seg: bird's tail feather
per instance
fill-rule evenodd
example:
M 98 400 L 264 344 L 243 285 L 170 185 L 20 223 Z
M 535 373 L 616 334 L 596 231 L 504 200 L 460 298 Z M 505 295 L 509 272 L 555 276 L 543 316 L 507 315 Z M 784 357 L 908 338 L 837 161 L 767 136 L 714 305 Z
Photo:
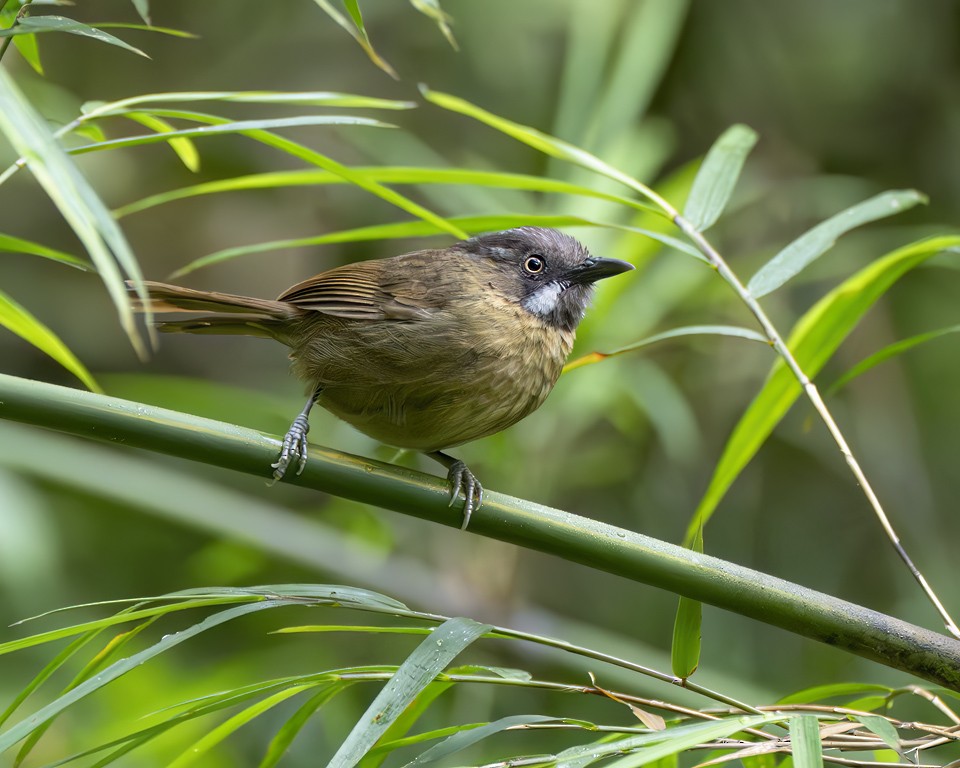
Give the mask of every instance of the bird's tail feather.
M 179 321 L 165 321 L 157 323 L 157 329 L 163 332 L 176 332 L 225 335 L 232 334 L 276 338 L 286 323 L 295 318 L 298 313 L 297 308 L 286 302 L 276 301 L 216 292 L 200 291 L 159 282 L 145 281 L 149 299 L 134 298 L 134 308 L 139 311 L 149 310 L 156 313 L 181 312 L 207 312 L 222 313 Z M 132 294 L 133 290 L 128 282 L 128 289 Z

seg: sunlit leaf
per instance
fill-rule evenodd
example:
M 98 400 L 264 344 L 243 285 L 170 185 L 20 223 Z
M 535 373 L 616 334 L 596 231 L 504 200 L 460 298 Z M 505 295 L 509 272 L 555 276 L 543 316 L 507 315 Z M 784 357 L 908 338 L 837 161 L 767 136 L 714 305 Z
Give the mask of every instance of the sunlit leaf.
M 71 705 L 156 656 L 194 636 L 221 624 L 250 613 L 285 605 L 284 601 L 264 600 L 256 603 L 238 606 L 221 611 L 182 631 L 166 636 L 150 647 L 113 664 L 95 677 L 85 682 L 41 708 L 0 735 L 0 752 L 4 751 L 24 738 L 36 729 Z
M 867 683 L 855 683 L 839 683 L 815 686 L 803 689 L 780 699 L 777 703 L 785 705 L 812 703 L 834 697 L 856 695 L 868 692 L 878 692 L 889 695 L 894 689 L 882 685 Z
M 34 242 L 20 238 L 0 233 L 0 251 L 6 251 L 34 255 L 60 262 L 72 267 L 85 271 L 92 271 L 93 267 L 90 263 L 71 254 Z
M 0 324 L 49 356 L 83 382 L 86 387 L 92 391 L 102 393 L 102 390 L 85 367 L 73 354 L 60 338 L 28 311 L 6 294 L 0 291 Z
M 951 249 L 960 249 L 960 236 L 943 236 L 919 241 L 896 250 L 866 266 L 829 293 L 804 314 L 796 324 L 787 342 L 800 366 L 809 377 L 815 377 L 863 316 L 902 275 L 940 252 Z M 793 404 L 801 394 L 801 386 L 782 360 L 778 359 L 762 388 L 739 421 L 727 443 L 706 491 L 687 530 L 687 540 L 691 540 L 707 521 L 731 485 Z
M 37 38 L 35 34 L 22 34 L 14 36 L 13 42 L 19 52 L 35 71 L 39 75 L 43 76 L 44 72 L 39 54 L 39 47 Z
M 680 596 L 675 617 L 671 651 L 671 665 L 674 675 L 682 679 L 687 679 L 693 675 L 700 663 L 702 632 L 702 604 L 696 600 Z M 694 551 L 702 553 L 704 549 L 702 527 L 687 545 Z
M 750 280 L 747 289 L 757 298 L 767 295 L 780 287 L 831 248 L 839 237 L 855 228 L 909 209 L 918 204 L 927 202 L 927 197 L 914 190 L 897 190 L 883 193 L 849 208 L 822 222 L 789 244 L 762 267 Z
M 332 768 L 351 768 L 362 758 L 411 702 L 460 652 L 493 627 L 464 618 L 448 619 L 419 645 L 403 663 L 361 717 L 328 764 Z
M 321 688 L 305 701 L 291 717 L 287 719 L 271 741 L 258 768 L 271 768 L 278 764 L 303 727 L 316 712 L 320 708 L 330 701 L 336 694 L 343 690 L 345 686 L 336 686 L 332 685 Z
M 411 5 L 417 10 L 430 18 L 435 22 L 450 45 L 457 51 L 458 47 L 449 24 L 451 18 L 440 7 L 438 0 L 410 0 Z
M 0 38 L 28 34 L 35 34 L 51 32 L 63 32 L 91 38 L 106 43 L 123 48 L 144 57 L 149 58 L 143 51 L 106 32 L 96 28 L 62 16 L 48 15 L 50 16 L 29 16 L 21 18 L 16 26 L 0 31 Z
M 271 695 L 244 709 L 224 722 L 211 729 L 169 763 L 167 768 L 182 768 L 193 763 L 241 727 L 260 715 L 296 695 L 313 686 L 294 686 Z
M 584 186 L 542 177 L 519 174 L 445 168 L 430 168 L 379 166 L 350 168 L 354 173 L 376 182 L 390 184 L 412 184 L 465 185 L 585 196 L 614 202 L 637 209 L 650 210 L 650 205 L 620 196 L 594 190 Z M 306 170 L 270 172 L 236 177 L 183 187 L 154 195 L 115 209 L 115 215 L 121 217 L 173 201 L 201 195 L 248 190 L 310 185 L 347 184 L 347 180 L 328 171 Z M 678 244 L 695 252 L 689 245 L 678 240 Z
M 171 148 L 177 155 L 188 170 L 195 172 L 199 171 L 200 159 L 194 143 L 188 138 L 182 137 L 170 138 L 168 142 Z M 147 112 L 132 112 L 127 115 L 128 118 L 158 133 L 173 133 L 177 130 L 168 122 Z
M 717 221 L 725 208 L 733 191 L 747 156 L 757 141 L 757 133 L 745 125 L 734 125 L 725 131 L 709 150 L 695 179 L 684 209 L 684 217 L 699 231 L 704 231 Z

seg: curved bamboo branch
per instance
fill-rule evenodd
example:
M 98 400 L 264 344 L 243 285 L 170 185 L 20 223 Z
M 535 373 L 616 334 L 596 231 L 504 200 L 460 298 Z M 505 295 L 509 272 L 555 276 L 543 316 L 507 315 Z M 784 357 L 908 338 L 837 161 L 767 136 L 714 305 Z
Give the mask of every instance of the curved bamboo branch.
M 489 491 L 473 517 L 469 531 L 548 553 L 747 616 L 960 691 L 960 641 L 778 578 L 594 520 Z M 268 478 L 281 441 L 250 429 L 128 401 L 0 374 L 0 417 L 97 440 L 151 450 Z M 314 446 L 306 470 L 291 483 L 382 507 L 457 528 L 461 521 L 461 509 L 447 507 L 448 484 L 438 477 Z

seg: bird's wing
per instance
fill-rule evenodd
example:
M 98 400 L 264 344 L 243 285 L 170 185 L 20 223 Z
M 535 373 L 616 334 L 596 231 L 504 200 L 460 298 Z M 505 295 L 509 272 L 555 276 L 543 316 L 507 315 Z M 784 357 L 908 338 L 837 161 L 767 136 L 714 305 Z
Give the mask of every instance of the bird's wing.
M 441 306 L 437 295 L 423 279 L 423 270 L 430 251 L 389 259 L 349 264 L 321 273 L 290 288 L 281 295 L 277 300 L 293 304 L 301 309 L 310 310 L 337 317 L 360 320 L 416 320 L 429 316 L 430 310 Z

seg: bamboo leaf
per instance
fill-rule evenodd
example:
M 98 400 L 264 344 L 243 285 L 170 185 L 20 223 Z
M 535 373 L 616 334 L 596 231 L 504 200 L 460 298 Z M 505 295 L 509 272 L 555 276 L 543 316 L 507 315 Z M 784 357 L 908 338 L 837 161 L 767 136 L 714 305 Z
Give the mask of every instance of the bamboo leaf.
M 587 757 L 591 763 L 626 751 L 632 753 L 604 765 L 608 768 L 634 768 L 716 739 L 729 737 L 744 729 L 783 719 L 783 715 L 760 715 L 756 716 L 741 716 L 672 727 L 665 730 L 617 739 L 600 744 L 592 743 L 567 749 L 557 755 L 556 768 L 564 768 L 575 765 L 588 765 L 582 760 Z
M 339 26 L 347 32 L 361 47 L 373 63 L 382 70 L 395 79 L 400 79 L 391 65 L 378 54 L 372 45 L 365 30 L 356 0 L 343 0 L 344 4 L 351 16 L 352 22 L 335 8 L 326 0 L 313 0 L 317 5 Z
M 329 685 L 321 688 L 304 702 L 293 715 L 283 725 L 271 741 L 259 768 L 271 768 L 278 764 L 303 727 L 319 708 L 323 706 L 344 689 L 344 685 Z
M 721 135 L 708 152 L 696 176 L 684 209 L 684 217 L 699 231 L 705 231 L 717 221 L 725 208 L 733 191 L 747 156 L 757 141 L 757 134 L 746 125 L 732 125 Z
M 145 24 L 150 25 L 151 23 L 149 3 L 149 0 L 131 0 L 132 3 L 135 9 Z
M 91 38 L 101 42 L 120 47 L 144 57 L 149 58 L 143 51 L 102 30 L 62 16 L 50 15 L 48 16 L 29 16 L 21 18 L 15 26 L 0 31 L 0 38 L 9 37 L 26 34 L 35 34 L 51 32 L 63 32 Z
M 421 84 L 421 92 L 427 100 L 445 109 L 463 114 L 486 124 L 493 128 L 546 154 L 575 164 L 618 182 L 634 190 L 655 204 L 657 211 L 672 217 L 673 209 L 651 189 L 615 168 L 594 155 L 574 145 L 544 133 L 534 128 L 517 123 L 498 116 L 458 97 L 432 90 Z
M 121 269 L 133 281 L 139 295 L 144 293 L 140 269 L 127 242 L 117 224 L 93 189 L 56 142 L 45 122 L 34 110 L 4 70 L 0 68 L 0 132 L 4 133 L 19 155 L 25 158 L 28 167 L 87 249 L 117 309 L 122 326 L 137 352 L 143 357 L 146 353 L 134 316 Z
M 419 645 L 402 664 L 391 679 L 384 687 L 354 727 L 328 765 L 334 768 L 351 768 L 363 757 L 421 691 L 465 648 L 482 635 L 492 629 L 491 625 L 482 624 L 463 618 L 448 619 Z
M 899 735 L 895 727 L 887 718 L 876 715 L 857 715 L 852 718 L 861 723 L 869 730 L 879 737 L 893 750 L 899 753 L 903 748 Z
M 615 356 L 638 350 L 650 345 L 663 341 L 687 336 L 706 335 L 714 335 L 738 338 L 769 344 L 768 339 L 758 332 L 743 327 L 716 325 L 700 325 L 677 328 L 651 336 L 626 346 L 607 352 L 593 352 L 568 362 L 563 369 L 564 374 L 574 369 L 601 361 L 609 357 Z
M 282 690 L 247 707 L 224 722 L 216 726 L 178 755 L 173 761 L 168 764 L 168 768 L 184 768 L 199 758 L 206 755 L 210 750 L 241 727 L 265 712 L 292 697 L 314 686 L 302 685 Z
M 395 126 L 372 119 L 352 116 L 326 115 L 305 115 L 289 117 L 245 120 L 241 121 L 227 121 L 213 125 L 174 130 L 165 133 L 130 136 L 71 148 L 71 154 L 82 154 L 105 149 L 111 149 L 169 141 L 175 137 L 189 137 L 189 138 L 281 128 L 326 125 L 348 125 L 372 127 L 391 128 Z
M 60 262 L 72 267 L 85 271 L 94 271 L 92 266 L 89 262 L 67 253 L 44 245 L 20 238 L 0 233 L 0 251 L 5 251 L 21 253 L 38 256 Z
M 194 144 L 188 137 L 177 137 L 168 139 L 169 145 L 187 169 L 195 173 L 199 170 L 200 160 L 199 154 Z M 149 113 L 143 112 L 133 112 L 126 115 L 132 120 L 158 133 L 175 133 L 176 129 L 168 122 Z M 97 143 L 102 143 L 107 140 L 103 139 Z
M 803 715 L 789 719 L 789 730 L 791 741 L 793 760 L 795 768 L 823 768 L 822 748 L 817 717 L 810 715 Z
M 310 237 L 268 242 L 225 249 L 200 257 L 170 274 L 170 278 L 178 278 L 196 270 L 242 256 L 283 249 L 314 246 L 322 244 L 396 239 L 446 234 L 445 230 L 429 221 L 413 221 L 370 226 Z M 465 237 L 479 233 L 529 225 L 548 227 L 570 227 L 574 226 L 609 227 L 649 237 L 672 247 L 677 247 L 685 252 L 689 247 L 685 244 L 652 231 L 591 221 L 575 216 L 563 215 L 502 214 L 498 215 L 450 217 L 446 222 L 462 231 Z
M 39 54 L 39 47 L 37 38 L 35 34 L 20 34 L 13 37 L 13 43 L 19 52 L 37 74 L 43 76 L 44 72 Z
M 831 385 L 827 391 L 828 395 L 836 392 L 855 378 L 865 373 L 881 363 L 906 352 L 920 345 L 955 333 L 960 332 L 960 324 L 920 334 L 896 342 L 881 349 L 858 363 L 846 372 Z
M 886 695 L 892 693 L 894 689 L 883 685 L 864 683 L 837 683 L 827 685 L 815 686 L 801 690 L 780 699 L 777 703 L 786 705 L 811 703 L 824 700 L 833 697 L 861 694 L 867 692 L 879 692 Z
M 458 46 L 449 25 L 450 17 L 440 7 L 438 0 L 410 0 L 411 5 L 421 13 L 432 19 L 436 24 L 453 49 L 458 51 Z
M 506 189 L 526 190 L 546 193 L 576 195 L 605 200 L 641 210 L 651 210 L 649 205 L 624 197 L 594 190 L 584 186 L 537 176 L 462 169 L 384 166 L 352 167 L 353 172 L 375 182 L 390 184 L 409 184 L 466 185 Z M 170 202 L 200 195 L 249 190 L 311 185 L 344 184 L 348 181 L 330 171 L 304 170 L 269 172 L 214 181 L 183 187 L 147 197 L 116 209 L 115 216 L 122 217 Z M 676 241 L 693 251 L 688 244 Z
M 898 190 L 883 193 L 849 208 L 822 222 L 789 244 L 761 268 L 750 280 L 747 288 L 757 299 L 776 290 L 831 248 L 839 237 L 855 228 L 909 209 L 918 204 L 927 202 L 927 197 L 914 190 Z
M 557 722 L 558 718 L 540 715 L 517 715 L 507 717 L 475 727 L 457 732 L 431 747 L 403 766 L 403 768 L 413 768 L 434 763 L 450 755 L 454 754 L 487 738 L 510 728 L 534 723 Z
M 0 324 L 49 356 L 75 376 L 91 391 L 102 393 L 102 390 L 86 368 L 60 339 L 56 334 L 8 295 L 0 291 Z
M 84 682 L 35 712 L 0 735 L 0 752 L 4 751 L 74 703 L 99 689 L 145 662 L 194 636 L 223 623 L 253 612 L 281 606 L 288 603 L 277 600 L 264 600 L 256 603 L 238 606 L 221 611 L 182 631 L 166 636 L 154 645 L 127 658 L 114 663 L 95 677 Z
M 97 22 L 95 26 L 99 29 L 107 29 L 114 28 L 153 32 L 169 36 L 186 39 L 199 39 L 199 36 L 184 30 L 166 27 L 161 27 L 148 24 L 141 24 L 118 22 Z
M 944 236 L 919 241 L 896 250 L 863 268 L 825 296 L 803 315 L 796 324 L 787 342 L 799 364 L 809 377 L 815 377 L 867 311 L 907 272 L 940 252 L 960 249 L 960 236 Z M 739 421 L 727 443 L 706 491 L 687 530 L 688 541 L 707 522 L 730 486 L 796 400 L 801 395 L 801 386 L 783 362 L 778 358 L 762 388 Z

